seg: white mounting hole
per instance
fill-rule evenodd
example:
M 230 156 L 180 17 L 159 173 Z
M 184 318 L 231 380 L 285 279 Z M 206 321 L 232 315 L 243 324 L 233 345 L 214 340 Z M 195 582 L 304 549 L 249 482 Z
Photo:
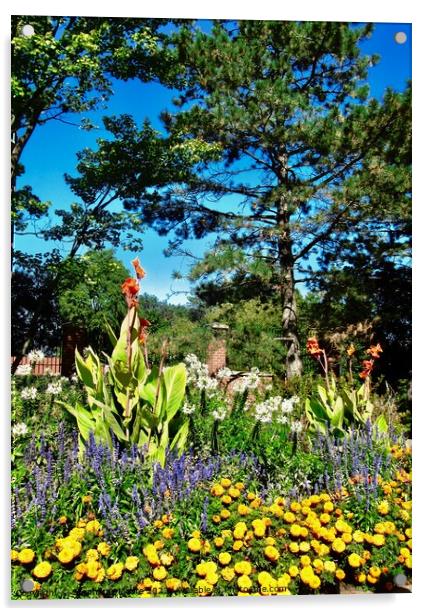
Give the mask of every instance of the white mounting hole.
M 407 40 L 407 36 L 405 32 L 401 31 L 400 31 L 395 34 L 394 38 L 397 44 L 404 44 Z
M 27 24 L 23 26 L 21 31 L 24 36 L 33 36 L 35 33 L 34 27 L 32 25 L 28 24 Z

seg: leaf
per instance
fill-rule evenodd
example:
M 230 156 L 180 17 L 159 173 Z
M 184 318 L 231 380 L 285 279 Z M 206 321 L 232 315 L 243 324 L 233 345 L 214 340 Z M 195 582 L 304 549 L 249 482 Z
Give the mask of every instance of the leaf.
M 331 420 L 331 425 L 335 427 L 341 428 L 342 426 L 344 415 L 344 406 L 342 398 L 339 395 L 335 401 L 333 413 Z
M 180 407 L 184 399 L 186 382 L 186 369 L 184 364 L 181 363 L 174 366 L 166 368 L 163 373 L 163 378 L 165 389 L 165 414 L 168 421 L 172 418 Z
M 91 370 L 90 370 L 85 361 L 77 349 L 75 351 L 75 363 L 78 376 L 85 386 L 94 390 L 96 387 Z

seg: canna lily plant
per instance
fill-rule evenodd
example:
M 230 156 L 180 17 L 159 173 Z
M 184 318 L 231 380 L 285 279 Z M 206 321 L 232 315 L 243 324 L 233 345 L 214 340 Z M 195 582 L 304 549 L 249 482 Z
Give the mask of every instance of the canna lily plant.
M 61 401 L 62 406 L 76 418 L 80 436 L 80 451 L 82 456 L 85 443 L 93 432 L 95 440 L 112 446 L 112 432 L 121 443 L 146 446 L 149 458 L 164 465 L 167 450 L 176 449 L 180 454 L 184 450 L 189 428 L 189 419 L 178 412 L 185 396 L 186 370 L 183 363 L 168 367 L 164 366 L 167 348 L 164 344 L 160 365 L 151 369 L 148 364 L 146 349 L 147 329 L 150 323 L 139 317 L 137 311 L 138 305 L 139 281 L 146 274 L 136 258 L 133 262 L 137 278 L 127 278 L 122 286 L 128 309 L 118 336 L 108 327 L 109 336 L 114 347 L 111 356 L 105 355 L 107 364 L 103 364 L 95 352 L 89 347 L 85 358 L 76 350 L 75 354 L 77 375 L 82 382 L 87 394 L 87 407 L 77 403 L 74 407 Z
M 311 356 L 318 360 L 323 369 L 325 380 L 325 386 L 318 383 L 315 394 L 305 400 L 305 412 L 310 425 L 310 432 L 320 432 L 325 434 L 328 430 L 338 437 L 344 436 L 345 430 L 355 423 L 363 425 L 367 420 L 371 419 L 374 406 L 371 401 L 369 377 L 373 365 L 373 361 L 382 351 L 380 345 L 369 347 L 368 352 L 373 360 L 364 360 L 363 365 L 371 364 L 370 370 L 362 371 L 359 376 L 366 381 L 358 388 L 339 387 L 334 374 L 329 374 L 327 357 L 324 349 L 320 348 L 316 338 L 309 338 L 307 345 L 307 349 Z M 388 427 L 382 416 L 378 420 L 376 426 L 380 433 L 387 431 Z M 351 356 L 351 346 L 346 353 Z

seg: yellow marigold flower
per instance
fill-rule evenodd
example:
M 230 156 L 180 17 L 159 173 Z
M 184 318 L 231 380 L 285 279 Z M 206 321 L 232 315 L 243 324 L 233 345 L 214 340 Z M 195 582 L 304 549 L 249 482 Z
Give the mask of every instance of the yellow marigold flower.
M 256 498 L 256 494 L 253 492 L 249 492 L 248 491 L 247 498 L 250 501 L 252 501 Z
M 412 538 L 412 528 L 407 528 L 405 531 L 405 535 L 409 538 Z
M 132 571 L 136 570 L 139 564 L 139 558 L 135 556 L 129 556 L 125 561 L 124 565 L 125 567 L 128 571 Z
M 221 520 L 221 517 L 217 514 L 216 514 L 212 516 L 212 520 L 215 524 L 219 524 Z
M 236 539 L 243 539 L 247 530 L 246 524 L 242 522 L 238 522 L 235 527 L 233 531 L 233 537 Z
M 19 552 L 16 550 L 12 549 L 10 552 L 10 557 L 12 562 L 18 561 L 19 559 Z
M 361 560 L 360 556 L 356 553 L 351 553 L 348 557 L 348 562 L 350 566 L 354 568 L 358 568 L 361 564 Z
M 381 573 L 381 569 L 377 566 L 373 566 L 369 568 L 369 573 L 372 577 L 376 578 L 380 577 Z
M 378 579 L 374 577 L 369 573 L 366 578 L 368 583 L 375 584 L 378 580 Z
M 243 541 L 239 540 L 235 540 L 232 546 L 232 549 L 235 551 L 240 551 L 242 548 L 244 544 L 243 545 Z
M 87 572 L 87 564 L 85 563 L 80 563 L 75 567 L 75 571 L 74 578 L 78 581 L 79 581 L 83 579 Z
M 230 495 L 226 494 L 221 497 L 221 501 L 224 505 L 228 505 L 232 503 L 232 499 Z
M 86 560 L 98 560 L 99 558 L 99 552 L 95 549 L 88 549 L 86 553 Z
M 168 539 L 172 539 L 174 535 L 174 530 L 175 529 L 166 527 L 162 530 L 162 534 L 163 538 Z
M 300 572 L 300 577 L 303 583 L 308 584 L 314 575 L 313 567 L 309 566 L 304 566 Z
M 33 587 L 32 591 L 35 592 L 39 591 L 41 589 L 41 585 L 40 583 L 35 581 L 33 585 Z
M 245 485 L 244 483 L 239 481 L 234 484 L 237 489 L 241 491 L 245 489 Z
M 115 581 L 121 578 L 121 577 L 123 573 L 123 564 L 121 563 L 117 563 L 112 565 L 107 569 L 106 574 L 106 575 L 110 580 Z
M 48 577 L 51 573 L 52 571 L 52 567 L 50 563 L 46 561 L 41 561 L 43 562 L 38 563 L 33 570 L 33 575 L 39 579 L 44 579 Z
M 199 580 L 196 584 L 195 589 L 196 587 L 197 594 L 200 596 L 206 596 L 212 593 L 213 589 L 213 585 L 212 585 L 208 582 L 205 580 Z
M 318 556 L 323 557 L 329 554 L 330 552 L 330 547 L 324 544 L 321 544 L 317 552 Z
M 341 536 L 341 539 L 347 544 L 352 542 L 352 534 L 348 532 L 343 532 Z
M 268 545 L 275 545 L 276 543 L 276 539 L 273 537 L 267 537 L 265 540 L 265 544 Z
M 290 511 L 286 511 L 288 512 L 285 512 L 283 518 L 285 522 L 289 523 L 293 523 L 296 519 L 296 517 L 294 513 Z
M 232 533 L 231 529 L 223 529 L 221 532 L 221 536 L 225 538 L 231 538 L 232 534 Z
M 86 495 L 82 497 L 82 502 L 85 504 L 91 503 L 93 499 L 91 495 Z
M 189 540 L 187 545 L 189 550 L 192 552 L 199 552 L 201 548 L 201 542 L 200 540 L 196 538 L 193 538 Z
M 233 487 L 230 487 L 228 491 L 228 493 L 232 499 L 236 499 L 240 496 L 240 492 L 237 488 Z
M 221 571 L 221 575 L 225 581 L 229 582 L 230 581 L 235 577 L 235 572 L 233 568 L 229 567 L 224 567 Z
M 301 511 L 301 505 L 297 502 L 293 501 L 290 505 L 290 509 L 291 511 L 296 513 L 300 511 Z
M 332 502 L 330 501 L 326 501 L 323 506 L 323 509 L 325 513 L 329 513 L 333 511 L 334 510 L 334 506 Z
M 161 564 L 162 564 L 165 566 L 170 566 L 174 560 L 174 556 L 172 554 L 168 553 L 162 553 L 160 557 Z
M 354 530 L 352 537 L 355 543 L 362 543 L 364 540 L 364 534 L 362 531 L 358 530 L 356 530 L 355 532 Z
M 290 528 L 290 534 L 294 537 L 300 537 L 301 535 L 301 527 L 297 524 L 292 524 Z
M 319 577 L 315 575 L 310 579 L 309 584 L 310 588 L 314 590 L 318 589 L 321 585 L 321 581 Z
M 299 570 L 297 566 L 295 565 L 291 565 L 289 568 L 288 572 L 291 577 L 295 577 L 299 574 Z
M 166 578 L 167 576 L 167 571 L 164 566 L 158 566 L 153 569 L 153 576 L 155 580 L 160 581 Z
M 215 537 L 213 541 L 214 545 L 218 548 L 222 547 L 224 543 L 225 539 L 222 537 Z
M 280 556 L 279 551 L 273 546 L 267 546 L 264 550 L 264 554 L 266 558 L 270 560 L 272 562 L 279 560 Z
M 253 584 L 252 579 L 251 581 L 250 577 L 246 574 L 240 576 L 237 580 L 238 587 L 243 591 L 248 591 L 252 588 Z
M 228 510 L 224 509 L 222 511 L 221 509 L 220 516 L 223 520 L 224 518 L 224 520 L 229 518 L 231 514 Z
M 67 547 L 62 549 L 59 553 L 57 557 L 59 561 L 63 564 L 67 564 L 71 562 L 75 557 L 75 555 L 73 549 Z
M 108 556 L 110 552 L 111 549 L 109 545 L 105 542 L 100 542 L 97 547 L 97 551 L 103 556 Z
M 160 581 L 153 581 L 150 589 L 153 596 L 154 595 L 159 594 L 161 591 L 162 586 Z
M 378 512 L 382 515 L 384 515 L 388 514 L 390 508 L 387 500 L 383 500 L 378 506 L 377 508 Z
M 227 478 L 222 478 L 220 481 L 221 486 L 224 488 L 229 488 L 232 484 L 231 480 Z
M 182 584 L 181 585 L 181 580 L 177 578 L 168 578 L 165 583 L 167 591 L 174 592 L 180 589 Z
M 261 523 L 257 525 L 254 525 L 254 533 L 257 538 L 261 538 L 265 536 L 266 530 L 266 525 L 263 523 Z
M 66 524 L 67 522 L 67 517 L 63 515 L 58 518 L 58 523 L 62 525 Z
M 336 569 L 336 564 L 332 561 L 324 561 L 324 570 L 329 573 L 335 573 Z
M 93 580 L 97 577 L 100 566 L 98 562 L 94 560 L 92 560 L 87 563 L 87 570 L 86 574 L 89 579 L 93 579 Z
M 342 581 L 345 577 L 346 574 L 345 573 L 342 569 L 337 569 L 335 573 L 336 578 L 340 581 Z
M 296 542 L 291 542 L 288 547 L 289 547 L 290 552 L 294 554 L 299 552 L 300 548 L 299 549 L 299 544 Z
M 256 498 L 250 503 L 250 507 L 253 509 L 258 509 L 260 506 L 262 502 L 260 498 Z
M 332 542 L 332 546 L 331 546 L 334 551 L 338 553 L 341 553 L 345 550 L 346 546 L 343 540 L 339 538 L 337 538 Z
M 97 575 L 94 580 L 94 582 L 99 583 L 101 583 L 105 578 L 106 572 L 104 568 L 102 567 L 101 566 L 98 570 Z
M 313 567 L 316 569 L 318 573 L 322 572 L 324 569 L 324 562 L 320 559 L 314 559 L 314 560 L 312 563 Z M 303 556 L 302 558 L 304 558 Z
M 320 516 L 320 521 L 322 524 L 326 524 L 329 523 L 331 518 L 329 514 L 327 513 L 322 513 Z
M 231 556 L 228 552 L 221 552 L 218 557 L 218 559 L 221 565 L 228 565 L 231 561 L 232 557 Z
M 366 574 L 362 572 L 363 573 L 359 573 L 356 577 L 356 581 L 361 584 L 365 583 L 366 581 Z
M 383 546 L 385 543 L 385 539 L 384 535 L 380 534 L 375 534 L 373 537 L 372 544 L 378 547 L 379 547 Z
M 206 582 L 214 586 L 218 582 L 218 578 L 219 579 L 217 574 L 213 572 L 209 572 L 206 576 Z
M 87 532 L 95 534 L 99 531 L 101 526 L 98 520 L 92 520 L 86 524 L 86 528 L 85 526 Z
M 300 562 L 302 566 L 308 566 L 311 564 L 311 560 L 309 556 L 307 555 L 302 555 L 300 558 Z
M 210 491 L 212 496 L 221 496 L 223 493 L 224 495 L 224 490 L 223 486 L 219 484 L 215 484 L 211 489 L 211 491 Z
M 248 509 L 250 508 L 243 504 L 239 504 L 237 510 L 239 515 L 243 515 L 244 516 L 248 514 L 250 510 Z
M 301 552 L 305 552 L 305 553 L 309 551 L 310 549 L 310 545 L 308 542 L 302 541 L 299 545 L 299 549 Z
M 234 569 L 237 574 L 242 575 L 250 575 L 252 571 L 252 566 L 250 562 L 248 561 L 239 561 L 234 565 Z
M 284 573 L 278 578 L 277 582 L 278 588 L 281 587 L 286 587 L 290 584 L 291 580 L 291 578 L 289 574 L 288 573 Z

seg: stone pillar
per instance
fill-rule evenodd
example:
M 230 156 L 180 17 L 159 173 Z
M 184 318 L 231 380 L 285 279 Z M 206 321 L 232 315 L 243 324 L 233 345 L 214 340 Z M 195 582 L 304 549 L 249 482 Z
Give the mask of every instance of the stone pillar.
M 213 334 L 213 338 L 208 347 L 207 358 L 208 371 L 211 376 L 217 373 L 222 368 L 226 366 L 227 351 L 226 348 L 226 334 L 229 328 L 226 324 L 213 323 L 211 327 Z
M 86 340 L 86 333 L 84 328 L 69 324 L 63 324 L 63 342 L 62 351 L 61 374 L 63 376 L 69 377 L 76 372 L 75 365 L 75 349 L 78 348 L 79 352 L 82 353 Z

